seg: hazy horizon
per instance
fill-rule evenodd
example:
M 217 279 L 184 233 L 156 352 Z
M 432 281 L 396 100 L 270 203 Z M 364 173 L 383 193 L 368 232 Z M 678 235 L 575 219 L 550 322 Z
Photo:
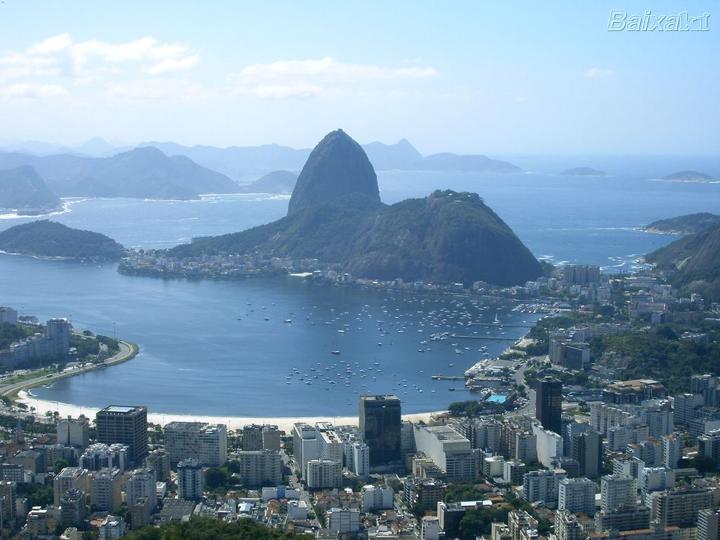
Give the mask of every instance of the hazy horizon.
M 358 141 L 392 143 L 406 137 L 424 154 L 446 151 L 498 155 L 718 155 L 720 108 L 717 101 L 720 44 L 710 3 L 653 2 L 652 16 L 687 14 L 705 19 L 706 31 L 608 31 L 613 11 L 624 10 L 629 15 L 643 15 L 647 10 L 633 2 L 580 4 L 562 1 L 549 5 L 523 1 L 510 5 L 457 2 L 450 7 L 429 2 L 368 2 L 358 6 L 280 1 L 260 5 L 145 3 L 101 4 L 79 1 L 58 10 L 46 3 L 7 0 L 0 5 L 0 120 L 14 141 L 49 141 L 70 147 L 97 135 L 114 142 L 171 141 L 186 145 L 245 146 L 272 143 L 310 149 L 326 132 L 341 126 Z

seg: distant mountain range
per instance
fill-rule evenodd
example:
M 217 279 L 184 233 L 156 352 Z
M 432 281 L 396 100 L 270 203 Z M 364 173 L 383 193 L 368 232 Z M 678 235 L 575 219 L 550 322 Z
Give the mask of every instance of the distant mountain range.
M 45 213 L 62 208 L 61 200 L 49 189 L 44 181 L 31 166 L 22 166 L 13 169 L 5 170 L 0 170 L 0 213 L 4 211 L 13 211 L 19 214 L 34 214 Z
M 716 226 L 720 226 L 720 215 L 708 213 L 696 213 L 665 219 L 654 221 L 643 228 L 648 232 L 652 232 L 664 234 L 689 235 L 701 232 Z
M 253 254 L 264 257 L 316 258 L 327 264 L 336 264 L 357 277 L 470 283 L 479 280 L 500 285 L 520 284 L 543 274 L 540 264 L 506 224 L 476 194 L 438 191 L 423 199 L 411 199 L 389 206 L 380 203 L 376 175 L 362 147 L 339 129 L 327 135 L 312 152 L 301 173 L 292 196 L 287 217 L 269 224 L 238 233 L 194 239 L 192 243 L 173 248 L 169 253 L 180 258 L 224 253 Z
M 112 261 L 120 259 L 125 252 L 125 248 L 107 236 L 93 232 L 71 228 L 59 223 L 45 220 L 38 220 L 12 227 L 0 233 L 0 250 L 9 253 L 45 257 L 102 261 Z
M 17 153 L 0 153 L 0 170 L 30 165 L 42 177 L 50 190 L 61 197 L 122 197 L 168 199 L 194 199 L 204 193 L 230 193 L 238 191 L 238 185 L 227 176 L 201 166 L 184 156 L 169 157 L 156 148 L 142 147 L 105 158 L 95 158 L 66 154 L 39 156 Z
M 132 150 L 136 147 L 155 147 L 168 156 L 186 156 L 198 164 L 236 179 L 278 170 L 299 171 L 309 156 L 311 149 L 298 149 L 275 144 L 243 147 L 235 146 L 223 148 L 205 145 L 187 146 L 172 142 L 149 141 L 133 146 L 114 146 L 101 138 L 96 137 L 78 146 L 71 148 L 34 141 L 5 145 L 5 152 L 27 154 L 37 157 L 61 154 L 79 157 L 109 157 Z M 522 169 L 505 161 L 495 160 L 482 155 L 464 155 L 449 153 L 442 153 L 424 156 L 405 138 L 394 144 L 375 142 L 362 145 L 375 170 L 416 170 L 497 173 L 518 172 Z
M 259 193 L 282 194 L 291 194 L 295 186 L 298 176 L 294 172 L 280 170 L 271 172 L 251 183 L 240 187 L 240 191 L 244 193 Z
M 654 264 L 660 269 L 668 272 L 670 281 L 676 286 L 699 292 L 707 299 L 713 301 L 720 301 L 720 226 L 716 226 L 698 233 L 686 236 L 646 256 L 646 260 Z

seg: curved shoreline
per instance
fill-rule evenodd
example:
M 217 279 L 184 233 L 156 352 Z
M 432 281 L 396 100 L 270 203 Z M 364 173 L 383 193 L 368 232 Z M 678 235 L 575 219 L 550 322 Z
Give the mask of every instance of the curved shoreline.
M 42 375 L 0 387 L 0 397 L 9 398 L 12 402 L 18 398 L 20 393 L 29 396 L 28 390 L 34 387 L 40 386 L 66 378 L 122 363 L 130 360 L 136 356 L 139 352 L 139 346 L 131 342 L 120 340 L 118 342 L 120 350 L 113 356 L 98 364 L 92 364 L 79 368 L 48 375 Z M 22 402 L 22 398 L 18 400 Z
M 269 424 L 276 425 L 282 430 L 289 434 L 294 423 L 301 422 L 312 424 L 319 422 L 329 422 L 339 425 L 358 425 L 358 416 L 332 416 L 262 417 L 225 416 L 148 412 L 148 422 L 163 425 L 175 421 L 216 423 L 225 424 L 230 429 L 239 429 L 248 424 Z M 43 416 L 46 412 L 58 412 L 60 417 L 71 416 L 76 417 L 82 414 L 89 418 L 93 419 L 100 408 L 83 406 L 40 399 L 23 389 L 18 392 L 17 401 L 35 409 L 35 414 Z M 403 414 L 402 419 L 415 422 L 431 420 L 433 416 L 440 416 L 448 411 L 435 411 L 434 412 Z

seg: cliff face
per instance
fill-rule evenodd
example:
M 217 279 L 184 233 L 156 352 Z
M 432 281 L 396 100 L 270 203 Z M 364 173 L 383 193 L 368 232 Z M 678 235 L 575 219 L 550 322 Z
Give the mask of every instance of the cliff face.
M 312 151 L 299 176 L 289 204 L 288 215 L 292 215 L 303 209 L 336 200 L 347 195 L 356 194 L 363 195 L 380 204 L 379 192 L 376 174 L 362 147 L 342 130 L 337 130 L 326 135 Z

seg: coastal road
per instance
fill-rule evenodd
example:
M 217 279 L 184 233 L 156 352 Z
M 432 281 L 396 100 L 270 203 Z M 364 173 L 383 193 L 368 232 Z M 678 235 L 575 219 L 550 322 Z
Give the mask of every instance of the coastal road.
M 530 366 L 530 362 L 538 358 L 544 358 L 542 357 L 532 357 L 523 362 L 517 371 L 515 372 L 514 377 L 515 383 L 519 385 L 521 384 L 526 386 L 528 402 L 522 407 L 507 414 L 509 416 L 513 416 L 526 415 L 531 417 L 535 417 L 535 402 L 536 398 L 534 389 L 530 388 L 524 381 L 525 372 Z
M 7 397 L 12 399 L 22 390 L 26 390 L 33 387 L 47 384 L 68 377 L 77 375 L 97 369 L 110 366 L 130 360 L 137 354 L 139 350 L 138 346 L 132 343 L 124 341 L 119 341 L 119 351 L 114 355 L 101 363 L 95 364 L 90 364 L 80 368 L 72 369 L 52 374 L 45 374 L 8 384 L 0 383 L 0 397 Z

